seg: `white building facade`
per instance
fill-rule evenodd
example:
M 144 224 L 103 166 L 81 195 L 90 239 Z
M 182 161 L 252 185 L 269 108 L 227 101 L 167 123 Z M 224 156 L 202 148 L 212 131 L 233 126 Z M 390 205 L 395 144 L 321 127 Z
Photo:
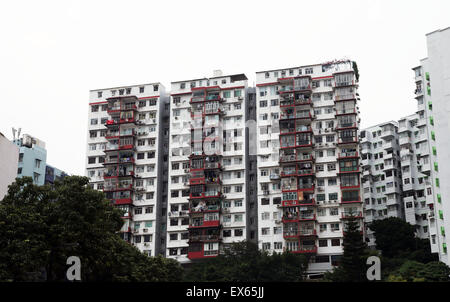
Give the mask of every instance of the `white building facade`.
M 287 250 L 296 253 L 304 253 L 312 256 L 308 270 L 309 274 L 320 274 L 336 265 L 343 252 L 342 244 L 345 218 L 352 213 L 359 218 L 361 231 L 364 232 L 359 161 L 359 146 L 358 77 L 356 63 L 349 61 L 337 61 L 322 64 L 275 70 L 256 72 L 256 96 L 258 141 L 257 145 L 258 195 L 258 237 L 259 247 L 264 250 L 280 252 Z
M 94 90 L 90 91 L 86 165 L 86 174 L 90 179 L 91 186 L 95 189 L 104 191 L 107 197 L 118 207 L 124 211 L 124 224 L 121 230 L 122 238 L 149 255 L 154 256 L 164 250 L 165 222 L 161 220 L 164 215 L 164 198 L 163 193 L 164 171 L 164 164 L 168 162 L 164 157 L 164 139 L 168 134 L 168 129 L 164 129 L 163 117 L 168 108 L 168 99 L 163 85 L 159 83 L 146 84 Z
M 396 217 L 404 220 L 405 215 L 402 197 L 402 188 L 401 167 L 400 150 L 398 132 L 398 122 L 392 121 L 367 128 L 361 131 L 360 137 L 361 139 L 361 155 L 362 176 L 363 198 L 365 211 L 366 235 L 367 244 L 371 247 L 375 247 L 375 240 L 372 231 L 366 226 L 375 220 L 384 219 L 390 217 Z
M 248 176 L 246 172 L 248 152 L 246 124 L 247 116 L 247 77 L 242 74 L 223 76 L 219 71 L 214 77 L 172 82 L 171 95 L 169 168 L 167 234 L 167 245 L 166 256 L 177 260 L 183 263 L 216 256 L 230 243 L 248 239 L 247 220 L 248 193 L 246 186 Z

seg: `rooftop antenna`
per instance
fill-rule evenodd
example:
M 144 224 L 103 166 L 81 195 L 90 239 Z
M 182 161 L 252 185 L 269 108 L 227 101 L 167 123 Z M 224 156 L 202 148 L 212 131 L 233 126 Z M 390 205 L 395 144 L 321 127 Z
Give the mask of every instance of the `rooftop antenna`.
M 15 140 L 15 136 L 16 130 L 13 126 L 12 128 L 13 138 L 13 140 Z
M 18 137 L 17 137 L 19 140 L 21 132 L 21 128 L 18 128 Z

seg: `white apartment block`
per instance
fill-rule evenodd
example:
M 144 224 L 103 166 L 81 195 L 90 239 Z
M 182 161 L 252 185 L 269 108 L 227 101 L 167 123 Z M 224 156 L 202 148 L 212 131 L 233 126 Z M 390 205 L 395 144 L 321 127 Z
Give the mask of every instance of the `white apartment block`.
M 362 222 L 363 212 L 361 198 L 359 156 L 359 115 L 358 106 L 359 96 L 357 92 L 358 82 L 353 62 L 349 61 L 335 61 L 322 64 L 257 72 L 256 77 L 257 136 L 258 210 L 258 237 L 259 247 L 264 250 L 280 252 L 287 250 L 296 253 L 304 253 L 312 256 L 308 270 L 309 274 L 321 274 L 335 266 L 343 252 L 342 245 L 345 219 L 351 212 L 360 218 L 361 232 L 365 231 Z
M 366 226 L 375 220 L 391 217 L 397 217 L 403 219 L 405 216 L 402 198 L 402 186 L 400 150 L 398 132 L 398 122 L 391 121 L 374 126 L 362 130 L 360 134 L 360 154 L 362 170 L 362 176 L 363 198 L 365 210 L 366 238 L 369 247 L 375 247 L 375 240 L 372 231 Z
M 450 105 L 450 27 L 442 30 L 437 30 L 426 35 L 427 39 L 427 45 L 428 57 L 422 60 L 420 66 L 414 68 L 416 85 L 416 97 L 418 104 L 419 125 L 425 124 L 426 134 L 429 143 L 426 151 L 420 153 L 420 163 L 424 162 L 421 170 L 428 176 L 427 197 L 426 203 L 429 208 L 429 233 L 432 251 L 438 253 L 440 261 L 450 265 L 447 249 L 449 242 L 450 226 L 448 220 L 450 216 L 450 169 L 448 164 L 450 159 L 450 141 L 449 137 Z
M 247 77 L 243 74 L 224 76 L 217 70 L 214 77 L 171 82 L 170 138 L 168 188 L 167 245 L 166 256 L 184 263 L 197 259 L 217 256 L 230 243 L 248 239 L 248 217 L 247 207 L 249 202 L 247 188 L 247 133 L 246 129 L 248 88 Z
M 168 98 L 163 85 L 159 83 L 146 84 L 94 90 L 90 91 L 89 104 L 86 167 L 86 174 L 90 179 L 91 186 L 95 189 L 104 191 L 106 195 L 116 206 L 125 211 L 123 218 L 124 224 L 121 230 L 122 238 L 149 255 L 154 256 L 164 249 L 164 224 L 160 219 L 165 215 L 163 205 L 163 191 L 164 165 L 167 165 L 167 160 L 164 156 L 167 145 L 163 149 L 164 139 L 168 134 L 168 129 L 164 129 L 163 116 L 168 107 Z

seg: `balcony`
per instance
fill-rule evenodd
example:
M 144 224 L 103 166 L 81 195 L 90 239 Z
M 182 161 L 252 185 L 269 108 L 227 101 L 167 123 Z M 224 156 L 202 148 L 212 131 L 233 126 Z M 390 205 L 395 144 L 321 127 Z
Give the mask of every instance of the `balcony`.
M 310 112 L 305 113 L 301 112 L 297 112 L 297 114 L 293 114 L 281 113 L 280 116 L 279 120 L 282 121 L 286 120 L 299 119 L 312 119 L 313 116 L 312 115 Z
M 335 95 L 335 101 L 341 101 L 352 100 L 356 99 L 356 94 L 354 93 L 347 93 L 349 94 Z
M 361 203 L 361 201 L 360 196 L 342 196 L 341 199 L 341 204 L 346 204 L 357 203 Z
M 338 155 L 338 160 L 344 159 L 355 158 L 359 158 L 359 155 L 357 151 L 349 151 L 347 152 L 340 152 Z
M 195 259 L 200 259 L 205 258 L 214 257 L 218 256 L 219 252 L 218 250 L 210 250 L 206 251 L 200 250 L 202 251 L 193 252 L 189 251 L 188 254 L 188 258 L 192 260 Z
M 302 237 L 311 236 L 317 236 L 317 233 L 315 229 L 300 229 L 302 230 L 288 231 L 284 231 L 283 233 L 283 237 L 286 239 L 290 239 Z
M 218 191 L 207 191 L 205 192 L 191 192 L 190 195 L 190 199 L 211 198 L 220 198 L 222 197 L 222 193 Z
M 133 190 L 133 184 L 131 183 L 120 183 L 117 185 L 118 184 L 105 185 L 103 191 L 106 192 L 123 191 L 129 190 Z
M 294 97 L 285 98 L 282 100 L 280 100 L 280 106 L 281 108 L 286 107 L 299 106 L 306 105 L 310 105 L 312 104 L 311 99 L 301 99 L 303 98 L 298 99 L 294 99 Z
M 278 206 L 282 207 L 286 207 L 301 206 L 312 206 L 316 205 L 315 203 L 315 199 L 313 198 L 309 199 L 299 200 L 283 200 L 281 205 Z
M 300 254 L 307 253 L 317 253 L 317 246 L 315 245 L 301 245 L 295 249 L 291 249 L 291 250 L 288 249 L 286 250 L 292 253 L 302 253 Z
M 278 135 L 294 134 L 299 133 L 303 133 L 312 132 L 312 128 L 310 126 L 300 125 L 294 128 L 283 128 L 281 124 L 280 127 L 280 134 Z
M 346 212 L 342 212 L 341 215 L 341 219 L 348 219 L 353 217 L 355 218 L 359 218 L 357 219 L 363 218 L 363 216 L 362 211 L 361 211 L 354 213 Z
M 214 212 L 216 212 L 220 211 L 220 206 L 218 205 L 198 205 L 200 206 L 192 207 L 190 208 L 189 213 L 189 214 L 194 213 Z
M 299 212 L 301 213 L 285 213 L 282 218 L 282 222 L 285 223 L 303 221 L 312 221 L 316 220 L 316 215 L 312 213 L 303 213 Z
M 310 169 L 301 169 L 285 170 L 280 173 L 281 177 L 296 177 L 309 176 L 314 174 L 314 170 L 312 168 Z
M 190 233 L 189 238 L 189 242 L 216 242 L 221 240 L 220 235 L 217 234 L 213 235 L 191 235 Z
M 353 114 L 357 114 L 357 112 L 356 108 L 337 108 L 336 111 L 336 116 L 343 115 Z
M 288 155 L 281 155 L 279 161 L 280 163 L 297 162 L 301 162 L 314 161 L 314 158 L 312 154 L 304 155 L 306 154 L 290 154 Z
M 210 220 L 206 221 L 202 219 L 200 220 L 193 220 L 189 226 L 189 229 L 202 228 L 207 228 L 211 227 L 215 228 L 220 226 L 220 220 Z
M 281 148 L 299 148 L 312 147 L 313 145 L 312 140 L 298 140 L 300 141 L 295 141 L 281 142 Z
M 358 126 L 356 122 L 339 122 L 337 126 L 336 125 L 336 130 L 346 129 L 357 128 L 358 128 Z
M 340 144 L 357 144 L 358 142 L 358 137 L 356 136 L 350 136 L 346 137 L 339 137 L 337 143 Z

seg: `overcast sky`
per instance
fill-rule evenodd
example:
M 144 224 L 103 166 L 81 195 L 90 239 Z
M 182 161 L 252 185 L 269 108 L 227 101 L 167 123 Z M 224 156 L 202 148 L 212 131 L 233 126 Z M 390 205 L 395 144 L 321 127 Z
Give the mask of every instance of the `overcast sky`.
M 221 69 L 225 74 L 244 73 L 249 77 L 249 85 L 253 85 L 256 71 L 305 65 L 345 58 L 357 61 L 360 73 L 361 121 L 362 128 L 414 113 L 416 108 L 412 67 L 419 65 L 419 60 L 426 57 L 426 33 L 450 26 L 450 0 L 436 1 L 298 1 L 233 1 L 130 1 L 48 1 L 3 1 L 0 5 L 0 74 L 1 104 L 0 131 L 12 140 L 11 127 L 22 127 L 22 133 L 28 133 L 46 142 L 48 163 L 72 174 L 84 175 L 87 131 L 88 93 L 90 89 L 155 82 L 162 82 L 168 90 L 172 81 L 211 76 L 214 69 Z

